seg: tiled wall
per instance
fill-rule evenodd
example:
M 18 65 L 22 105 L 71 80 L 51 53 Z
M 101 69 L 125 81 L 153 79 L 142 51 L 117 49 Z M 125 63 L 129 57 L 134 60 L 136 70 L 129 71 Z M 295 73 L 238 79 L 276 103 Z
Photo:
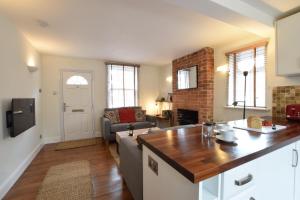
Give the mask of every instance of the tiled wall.
M 198 115 L 199 123 L 205 121 L 209 121 L 213 120 L 213 105 L 214 83 L 214 49 L 207 47 L 198 51 L 180 58 L 173 60 L 172 64 L 173 82 L 173 104 L 174 120 L 176 125 L 177 119 L 177 112 L 177 108 L 194 110 L 198 111 Z M 180 90 L 177 89 L 177 70 L 185 68 L 190 67 L 195 65 L 199 66 L 197 70 L 198 82 L 198 87 L 194 89 Z
M 277 87 L 273 88 L 273 92 L 272 101 L 273 101 L 272 106 L 272 113 L 273 117 L 285 117 L 285 113 L 286 105 L 293 104 L 300 104 L 300 86 L 279 86 L 281 87 Z

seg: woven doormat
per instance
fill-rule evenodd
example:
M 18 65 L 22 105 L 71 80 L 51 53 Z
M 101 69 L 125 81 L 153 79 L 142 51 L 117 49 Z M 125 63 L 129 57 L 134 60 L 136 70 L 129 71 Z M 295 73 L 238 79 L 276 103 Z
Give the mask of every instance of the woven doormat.
M 61 150 L 77 148 L 81 147 L 90 146 L 94 145 L 99 144 L 101 143 L 101 139 L 99 138 L 92 138 L 90 139 L 77 140 L 73 141 L 61 142 L 57 144 L 55 150 Z
M 64 164 L 57 165 L 50 168 L 47 173 L 40 188 L 38 193 L 37 200 L 88 200 L 92 199 L 92 182 L 90 174 L 90 166 L 88 161 L 78 161 L 76 162 L 72 162 Z

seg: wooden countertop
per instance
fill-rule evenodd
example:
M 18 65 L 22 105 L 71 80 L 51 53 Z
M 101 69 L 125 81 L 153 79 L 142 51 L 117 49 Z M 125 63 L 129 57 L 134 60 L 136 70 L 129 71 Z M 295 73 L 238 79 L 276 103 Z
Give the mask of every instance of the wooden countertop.
M 201 136 L 201 127 L 187 128 L 186 129 L 172 130 L 156 133 L 138 136 L 138 142 L 146 146 L 193 183 L 197 183 L 211 177 L 250 161 L 296 141 L 300 140 L 300 122 L 293 123 L 282 120 L 274 119 L 273 122 L 277 124 L 287 125 L 287 129 L 275 133 L 263 134 L 255 132 L 235 129 L 235 134 L 238 139 L 234 144 L 230 144 L 222 142 L 213 138 L 208 139 Z M 238 123 L 239 121 L 228 122 L 231 123 Z

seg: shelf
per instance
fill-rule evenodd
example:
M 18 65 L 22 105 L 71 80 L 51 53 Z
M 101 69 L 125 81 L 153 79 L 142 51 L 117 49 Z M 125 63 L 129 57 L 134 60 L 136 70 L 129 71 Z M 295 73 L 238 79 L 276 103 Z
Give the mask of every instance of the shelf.
M 201 199 L 210 200 L 217 200 L 218 198 L 218 197 L 212 194 L 208 191 L 205 189 L 203 189 L 203 193 L 202 196 L 203 198 Z

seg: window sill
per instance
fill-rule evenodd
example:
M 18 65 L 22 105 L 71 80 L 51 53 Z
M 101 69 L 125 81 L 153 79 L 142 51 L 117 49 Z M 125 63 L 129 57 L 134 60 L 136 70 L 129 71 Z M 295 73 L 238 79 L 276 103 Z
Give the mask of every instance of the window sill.
M 270 111 L 270 109 L 266 107 L 265 108 L 261 107 L 246 107 L 246 110 L 262 111 L 266 111 L 266 112 Z M 225 106 L 225 108 L 230 109 L 243 109 L 243 106 L 234 106 L 236 107 L 232 106 Z

